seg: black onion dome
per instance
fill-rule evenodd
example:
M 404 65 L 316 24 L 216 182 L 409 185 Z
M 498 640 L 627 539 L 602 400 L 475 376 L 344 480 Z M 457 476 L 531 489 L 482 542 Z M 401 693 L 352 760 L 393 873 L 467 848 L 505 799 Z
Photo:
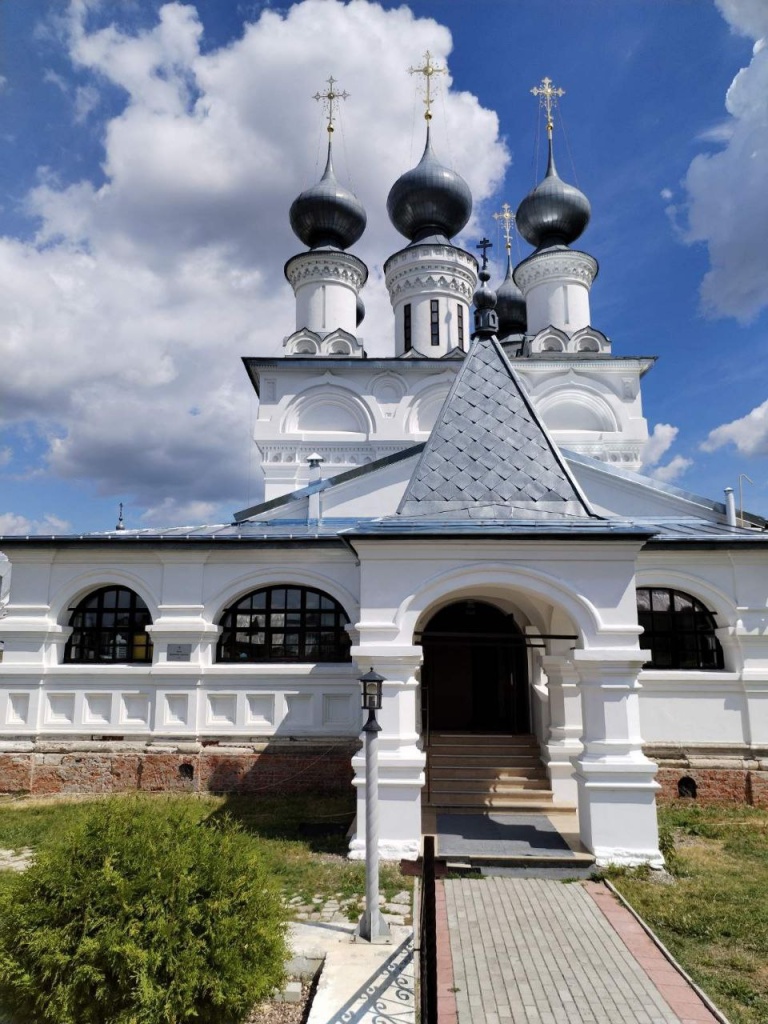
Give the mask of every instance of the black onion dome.
M 538 248 L 560 245 L 568 245 L 579 237 L 585 229 L 591 216 L 591 208 L 587 197 L 577 188 L 565 182 L 559 177 L 555 165 L 551 139 L 546 177 L 522 201 L 516 213 L 516 225 L 519 232 L 530 244 Z
M 320 181 L 300 194 L 291 205 L 289 217 L 292 229 L 299 239 L 311 249 L 328 246 L 344 250 L 354 244 L 362 235 L 367 223 L 367 217 L 363 206 L 353 193 L 339 184 L 335 176 L 332 161 L 331 146 L 329 141 L 327 165 Z
M 441 164 L 436 158 L 431 147 L 429 128 L 428 127 L 426 145 L 421 160 L 416 167 L 404 173 L 392 186 L 387 201 L 387 209 L 391 221 L 398 231 L 414 243 L 432 236 L 452 238 L 466 225 L 472 213 L 472 197 L 468 185 L 460 175 Z
M 514 281 L 512 274 L 512 265 L 508 256 L 506 277 L 496 291 L 497 299 L 496 305 L 499 321 L 499 331 L 501 338 L 513 333 L 525 333 L 527 329 L 527 312 L 526 303 L 521 291 Z

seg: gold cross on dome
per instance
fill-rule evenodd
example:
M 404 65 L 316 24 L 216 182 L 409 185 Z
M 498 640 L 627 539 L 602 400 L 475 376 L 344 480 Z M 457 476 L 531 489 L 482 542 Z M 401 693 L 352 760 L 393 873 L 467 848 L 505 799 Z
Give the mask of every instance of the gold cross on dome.
M 515 223 L 515 214 L 513 213 L 509 204 L 505 202 L 502 206 L 502 210 L 492 215 L 495 220 L 502 222 L 502 229 L 505 240 L 505 245 L 507 253 L 511 253 L 511 240 L 513 227 Z
M 432 119 L 431 106 L 433 97 L 431 89 L 433 76 L 447 73 L 447 69 L 432 62 L 432 56 L 429 50 L 424 53 L 424 65 L 421 67 L 410 67 L 408 70 L 409 74 L 420 74 L 424 76 L 425 82 L 425 96 L 424 101 L 426 108 L 424 118 L 428 121 Z
M 345 100 L 350 95 L 345 91 L 335 91 L 334 86 L 338 83 L 331 74 L 327 80 L 328 88 L 326 92 L 322 94 L 318 92 L 314 95 L 313 99 L 324 101 L 324 107 L 328 120 L 327 130 L 329 134 L 334 132 L 334 119 L 339 100 Z
M 561 88 L 554 87 L 552 81 L 549 77 L 544 77 L 541 82 L 540 86 L 535 86 L 530 90 L 533 95 L 539 97 L 540 107 L 545 108 L 547 121 L 546 125 L 548 136 L 551 139 L 553 127 L 552 110 L 557 104 L 559 97 L 565 95 L 565 91 Z

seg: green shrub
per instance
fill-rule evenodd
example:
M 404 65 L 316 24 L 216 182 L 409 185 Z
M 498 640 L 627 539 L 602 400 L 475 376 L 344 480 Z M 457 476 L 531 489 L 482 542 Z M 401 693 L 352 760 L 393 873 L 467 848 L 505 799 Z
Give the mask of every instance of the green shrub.
M 281 981 L 285 956 L 285 916 L 280 897 L 260 863 L 257 844 L 230 821 L 203 822 L 202 809 L 189 801 L 130 798 L 95 803 L 83 820 L 41 851 L 35 864 L 0 894 L 0 1001 L 22 1022 L 76 1024 L 236 1024 Z

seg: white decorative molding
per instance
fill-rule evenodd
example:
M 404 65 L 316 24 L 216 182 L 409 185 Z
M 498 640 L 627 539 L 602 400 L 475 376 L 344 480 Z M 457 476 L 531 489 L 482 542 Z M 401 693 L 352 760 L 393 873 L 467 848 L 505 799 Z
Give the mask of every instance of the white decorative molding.
M 44 717 L 44 725 L 53 726 L 63 726 L 72 725 L 75 720 L 75 693 L 60 693 L 58 694 L 48 694 Z
M 148 693 L 123 693 L 121 702 L 120 725 L 135 726 L 147 728 L 149 724 L 150 698 Z
M 597 261 L 589 254 L 576 250 L 564 249 L 537 252 L 517 266 L 513 275 L 515 282 L 526 297 L 528 292 L 538 284 L 555 279 L 559 281 L 568 280 L 584 284 L 590 288 L 597 274 L 598 268 Z
M 358 293 L 367 280 L 368 274 L 367 266 L 357 257 L 347 252 L 327 250 L 313 250 L 293 256 L 285 266 L 285 275 L 295 292 L 302 283 L 321 278 L 345 282 Z
M 13 726 L 17 725 L 24 726 L 29 724 L 30 702 L 30 695 L 25 693 L 16 693 L 12 692 L 8 694 L 5 718 L 5 724 Z
M 246 719 L 248 725 L 271 728 L 275 722 L 275 694 L 246 694 Z
M 206 718 L 208 725 L 220 727 L 231 727 L 235 725 L 237 720 L 237 694 L 208 694 L 208 712 Z
M 309 694 L 296 693 L 285 695 L 286 707 L 285 725 L 292 727 L 306 727 L 311 726 L 312 722 L 313 706 L 313 696 Z
M 83 718 L 84 724 L 101 726 L 109 725 L 112 717 L 112 695 L 108 693 L 84 693 L 84 700 Z

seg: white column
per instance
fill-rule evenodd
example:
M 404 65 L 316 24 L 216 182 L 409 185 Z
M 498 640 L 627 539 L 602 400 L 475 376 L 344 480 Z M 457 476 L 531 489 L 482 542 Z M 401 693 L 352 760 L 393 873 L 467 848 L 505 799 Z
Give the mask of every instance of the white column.
M 583 723 L 583 752 L 576 764 L 580 837 L 583 844 L 594 853 L 599 865 L 613 864 L 663 866 L 663 858 L 659 850 L 655 795 L 659 787 L 655 780 L 657 766 L 643 754 L 640 730 L 638 673 L 646 657 L 638 648 L 629 649 L 579 650 L 573 651 L 573 659 L 580 681 Z
M 417 722 L 418 683 L 415 674 L 423 660 L 421 647 L 410 646 L 387 650 L 383 645 L 363 645 L 352 648 L 352 655 L 362 675 L 372 668 L 384 677 L 382 709 L 377 716 L 381 729 L 378 739 L 379 854 L 383 860 L 416 859 L 419 855 L 421 835 L 421 794 L 425 779 L 426 756 L 420 748 L 420 729 Z M 362 749 L 353 757 L 354 785 L 357 791 L 357 814 L 356 833 L 350 843 L 350 859 L 364 859 L 366 807 L 365 796 L 365 757 Z M 361 731 L 363 713 L 361 709 Z
M 543 750 L 555 803 L 559 806 L 567 805 L 576 806 L 578 797 L 574 763 L 583 750 L 580 738 L 582 732 L 580 696 L 578 683 L 579 677 L 574 665 L 563 656 L 542 656 L 541 665 L 546 674 L 550 718 L 549 731 Z

